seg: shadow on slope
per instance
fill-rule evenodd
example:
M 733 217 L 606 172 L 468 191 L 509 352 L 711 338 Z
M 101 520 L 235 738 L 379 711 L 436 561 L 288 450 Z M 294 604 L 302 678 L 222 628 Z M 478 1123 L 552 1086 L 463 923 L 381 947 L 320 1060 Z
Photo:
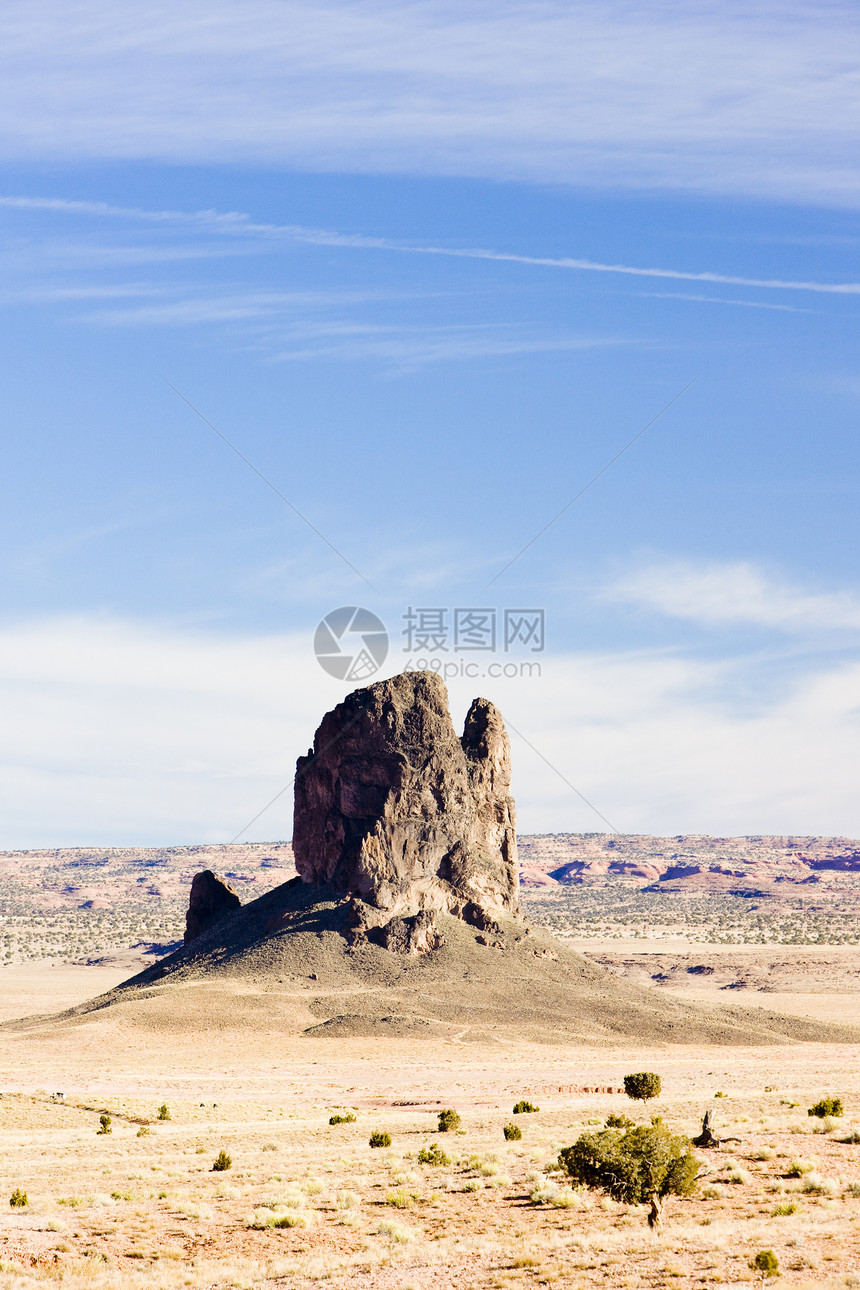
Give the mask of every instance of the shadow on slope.
M 858 1031 L 754 1009 L 693 1006 L 631 984 L 572 951 L 541 929 L 525 922 L 505 921 L 498 932 L 481 932 L 454 917 L 438 916 L 445 943 L 433 953 L 415 956 L 394 954 L 350 933 L 350 898 L 293 879 L 219 921 L 196 939 L 109 992 L 64 1013 L 5 1023 L 4 1029 L 22 1031 L 92 1024 L 101 1012 L 143 1029 L 271 1029 L 316 1037 L 420 1037 L 503 1042 L 517 1041 L 611 1043 L 633 1039 L 642 1042 L 758 1045 L 802 1041 L 856 1042 Z

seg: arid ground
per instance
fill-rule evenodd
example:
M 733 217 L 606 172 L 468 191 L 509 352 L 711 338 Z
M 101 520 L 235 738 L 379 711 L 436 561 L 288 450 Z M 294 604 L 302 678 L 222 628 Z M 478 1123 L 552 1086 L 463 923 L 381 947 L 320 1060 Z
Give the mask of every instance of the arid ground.
M 777 1043 L 760 1046 L 618 1041 L 527 1042 L 510 1026 L 486 1035 L 391 1031 L 378 1037 L 310 1036 L 283 1025 L 251 982 L 237 978 L 177 985 L 173 1010 L 157 998 L 82 1015 L 71 1022 L 0 1030 L 0 1287 L 27 1287 L 59 1282 L 70 1287 L 366 1287 L 381 1290 L 504 1287 L 680 1287 L 758 1283 L 748 1264 L 759 1249 L 774 1250 L 783 1286 L 860 1286 L 860 1045 L 845 1043 Z M 860 1022 L 860 950 L 850 945 L 723 945 L 676 937 L 619 936 L 615 927 L 608 938 L 580 938 L 568 944 L 658 999 L 730 1005 L 735 1017 L 759 1010 L 840 1023 Z M 671 1202 L 662 1234 L 648 1233 L 644 1207 L 629 1207 L 569 1186 L 557 1166 L 558 1149 L 619 1111 L 646 1123 L 656 1113 L 681 1132 L 696 1133 L 707 1108 L 729 1143 L 701 1154 L 703 1171 L 696 1196 Z M 146 944 L 76 966 L 65 956 L 19 959 L 0 971 L 0 1020 L 57 1011 L 109 990 L 154 959 Z M 661 1074 L 663 1094 L 645 1107 L 619 1093 L 624 1074 L 646 1068 Z M 842 1097 L 845 1115 L 821 1122 L 806 1109 L 826 1093 Z M 438 1110 L 453 1106 L 462 1116 L 460 1132 L 436 1133 Z M 417 1153 L 437 1141 L 449 1163 L 421 1164 Z M 538 1113 L 511 1116 L 520 1097 L 539 1105 Z M 369 1147 L 374 1130 L 390 1133 L 391 1147 Z M 502 1126 L 516 1121 L 521 1140 L 506 1142 Z M 211 1169 L 223 1149 L 233 1160 L 228 1170 Z M 7 1204 L 16 1188 L 28 1195 L 26 1207 Z M 111 1116 L 111 1133 L 97 1133 L 102 1114 Z M 332 1114 L 355 1115 L 353 1122 L 329 1125 Z

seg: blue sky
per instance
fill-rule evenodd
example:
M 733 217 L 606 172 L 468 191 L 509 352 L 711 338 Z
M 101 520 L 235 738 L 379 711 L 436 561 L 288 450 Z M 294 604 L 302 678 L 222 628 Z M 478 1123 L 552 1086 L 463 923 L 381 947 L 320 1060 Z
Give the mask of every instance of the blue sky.
M 0 683 L 3 694 L 3 846 L 172 843 L 290 836 L 290 791 L 247 825 L 285 785 L 322 712 L 352 687 L 323 673 L 311 648 L 319 619 L 340 605 L 365 605 L 384 620 L 392 643 L 380 677 L 404 667 L 403 614 L 411 607 L 545 610 L 545 650 L 441 651 L 457 720 L 476 692 L 496 700 L 512 724 L 519 820 L 523 830 L 657 832 L 860 834 L 856 773 L 860 719 L 860 580 L 857 573 L 858 405 L 858 24 L 845 5 L 573 4 L 416 4 L 190 3 L 13 3 L 4 8 L 0 61 L 5 445 Z M 491 663 L 540 663 L 540 674 L 492 676 Z

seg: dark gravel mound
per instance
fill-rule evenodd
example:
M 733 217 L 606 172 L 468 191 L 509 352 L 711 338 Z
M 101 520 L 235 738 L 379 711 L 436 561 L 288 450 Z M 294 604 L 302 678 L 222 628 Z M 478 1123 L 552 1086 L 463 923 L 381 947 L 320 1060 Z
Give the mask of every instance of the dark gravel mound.
M 613 1043 L 634 1039 L 646 1042 L 756 1045 L 803 1041 L 857 1042 L 858 1031 L 757 1010 L 693 1006 L 630 983 L 569 949 L 538 927 L 514 919 L 501 923 L 498 931 L 481 931 L 450 915 L 437 918 L 444 944 L 432 953 L 413 955 L 394 954 L 362 937 L 352 940 L 349 897 L 293 879 L 217 922 L 197 938 L 110 992 L 50 1020 L 51 1024 L 73 1025 L 93 1021 L 100 1010 L 120 1008 L 129 1021 L 140 1026 L 260 1028 L 275 1023 L 286 1032 L 336 1038 L 372 1036 Z M 6 1025 L 17 1030 L 46 1024 L 47 1018 L 31 1018 Z

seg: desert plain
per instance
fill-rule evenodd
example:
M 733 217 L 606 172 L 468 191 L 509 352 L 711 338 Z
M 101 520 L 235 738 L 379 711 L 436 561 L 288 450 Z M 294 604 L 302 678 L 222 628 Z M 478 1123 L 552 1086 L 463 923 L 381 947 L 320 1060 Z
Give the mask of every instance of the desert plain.
M 44 909 L 18 912 L 17 940 L 1 974 L 0 1123 L 2 1198 L 0 1285 L 92 1287 L 362 1287 L 394 1290 L 478 1287 L 648 1287 L 759 1284 L 749 1263 L 759 1250 L 773 1249 L 786 1287 L 860 1286 L 860 1045 L 851 1038 L 809 1039 L 805 1022 L 850 1026 L 860 1020 L 860 955 L 855 938 L 820 933 L 846 895 L 836 886 L 809 916 L 813 934 L 771 941 L 750 931 L 750 903 L 780 905 L 770 925 L 801 927 L 811 888 L 784 883 L 756 901 L 699 883 L 696 892 L 643 893 L 648 878 L 596 873 L 578 886 L 523 884 L 524 906 L 539 947 L 549 933 L 607 973 L 607 994 L 635 987 L 658 1006 L 731 1015 L 738 1028 L 782 1015 L 790 1029 L 783 1037 L 754 1043 L 655 1038 L 592 1033 L 559 1015 L 557 1037 L 516 1025 L 517 979 L 503 982 L 513 1004 L 506 1024 L 415 1024 L 371 999 L 375 986 L 327 985 L 325 964 L 293 962 L 276 987 L 251 975 L 189 975 L 164 994 L 154 985 L 132 999 L 55 1020 L 51 1015 L 110 991 L 174 946 L 136 938 L 120 864 L 92 865 L 88 889 L 67 894 L 57 855 L 46 857 Z M 662 1233 L 649 1232 L 643 1206 L 628 1206 L 571 1184 L 558 1169 L 558 1150 L 617 1113 L 647 1124 L 658 1113 L 677 1131 L 694 1136 L 707 1109 L 725 1143 L 704 1151 L 697 1194 L 671 1200 Z M 148 897 L 178 937 L 182 887 L 200 859 L 177 853 L 136 853 L 128 872 L 157 873 L 166 896 Z M 248 848 L 233 862 L 209 849 L 203 862 L 233 873 L 238 890 L 266 891 L 291 873 L 287 847 Z M 113 949 L 75 955 L 75 930 L 86 914 L 122 929 Z M 662 1095 L 644 1106 L 621 1092 L 624 1074 L 646 1068 L 661 1074 Z M 844 1116 L 829 1120 L 808 1116 L 807 1108 L 828 1093 L 842 1097 Z M 320 999 L 336 987 L 339 1001 L 329 1011 L 367 1023 L 325 1026 Z M 451 1106 L 462 1118 L 458 1131 L 438 1133 L 438 1112 Z M 444 1163 L 420 1163 L 419 1153 L 437 1142 Z M 523 1098 L 541 1109 L 512 1117 L 513 1105 Z M 389 1133 L 391 1146 L 369 1147 L 373 1131 Z M 93 853 L 68 852 L 66 862 L 79 868 Z M 523 1137 L 507 1142 L 502 1128 L 515 1121 Z M 6 1203 L 16 1188 L 27 1194 L 26 1207 Z M 643 912 L 642 901 L 661 901 L 659 917 Z M 231 1158 L 229 1169 L 212 1169 L 222 1150 Z M 684 923 L 691 899 L 702 916 Z M 594 935 L 582 935 L 586 907 Z M 112 1132 L 97 1132 L 106 1113 Z

